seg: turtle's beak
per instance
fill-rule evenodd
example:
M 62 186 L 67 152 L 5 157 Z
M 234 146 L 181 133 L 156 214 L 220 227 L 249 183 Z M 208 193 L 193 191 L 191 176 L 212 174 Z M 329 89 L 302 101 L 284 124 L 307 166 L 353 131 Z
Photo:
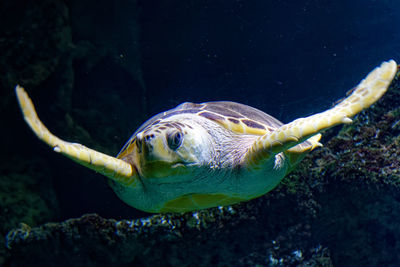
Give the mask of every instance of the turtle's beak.
M 170 152 L 166 149 L 164 140 L 162 136 L 149 131 L 147 134 L 142 132 L 137 134 L 136 139 L 137 152 L 139 153 L 140 160 L 142 165 L 147 164 L 151 162 L 155 162 L 160 161 L 170 162 L 169 157 L 170 159 Z

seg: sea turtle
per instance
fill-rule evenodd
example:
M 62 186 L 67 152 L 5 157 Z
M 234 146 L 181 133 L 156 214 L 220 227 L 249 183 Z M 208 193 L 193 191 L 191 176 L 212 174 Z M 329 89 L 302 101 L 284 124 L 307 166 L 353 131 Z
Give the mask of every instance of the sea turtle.
M 112 157 L 88 148 L 80 144 L 66 142 L 51 134 L 37 116 L 35 109 L 30 98 L 22 87 L 16 86 L 16 93 L 25 120 L 37 136 L 58 152 L 85 166 L 94 170 L 110 178 L 112 188 L 120 198 L 128 204 L 138 209 L 149 212 L 183 212 L 232 204 L 261 196 L 273 189 L 282 179 L 307 153 L 320 145 L 321 132 L 337 124 L 353 122 L 350 118 L 374 103 L 384 94 L 395 75 L 397 68 L 395 61 L 389 60 L 373 70 L 352 92 L 349 96 L 327 111 L 284 124 L 266 113 L 246 105 L 230 102 L 183 103 L 175 108 L 159 114 L 146 121 L 131 137 L 116 157 Z

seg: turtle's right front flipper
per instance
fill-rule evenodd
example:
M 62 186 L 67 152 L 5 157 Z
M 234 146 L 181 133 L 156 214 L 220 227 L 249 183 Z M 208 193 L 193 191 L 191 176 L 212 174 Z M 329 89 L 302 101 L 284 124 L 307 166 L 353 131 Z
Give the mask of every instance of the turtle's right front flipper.
M 336 125 L 343 123 L 349 123 L 353 122 L 350 118 L 375 103 L 386 91 L 397 71 L 397 63 L 393 60 L 381 63 L 381 66 L 376 68 L 363 80 L 360 83 L 348 97 L 332 108 L 324 112 L 313 115 L 305 118 L 301 118 L 283 126 L 272 132 L 260 137 L 252 146 L 247 153 L 245 164 L 249 167 L 262 163 L 262 160 L 276 154 L 291 148 L 316 134 Z
M 62 154 L 68 157 L 82 165 L 98 172 L 119 183 L 126 185 L 130 185 L 137 180 L 137 174 L 135 170 L 131 165 L 124 161 L 107 155 L 88 148 L 80 144 L 67 142 L 60 139 L 52 134 L 44 125 L 37 116 L 33 103 L 23 88 L 17 85 L 15 89 L 20 107 L 22 111 L 25 120 L 36 135 L 43 141 L 53 148 L 57 152 Z

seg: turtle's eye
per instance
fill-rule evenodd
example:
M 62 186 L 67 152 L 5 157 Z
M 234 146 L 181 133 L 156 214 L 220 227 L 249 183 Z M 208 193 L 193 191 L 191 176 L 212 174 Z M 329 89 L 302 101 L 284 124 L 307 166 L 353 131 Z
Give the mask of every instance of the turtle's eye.
M 171 150 L 175 150 L 179 148 L 181 146 L 183 138 L 183 134 L 180 132 L 178 131 L 168 135 L 167 138 L 168 145 Z

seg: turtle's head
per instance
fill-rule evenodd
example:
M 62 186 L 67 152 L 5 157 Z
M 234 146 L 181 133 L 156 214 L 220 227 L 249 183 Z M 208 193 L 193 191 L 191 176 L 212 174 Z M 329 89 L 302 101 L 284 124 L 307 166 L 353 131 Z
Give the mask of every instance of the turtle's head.
M 200 166 L 209 162 L 211 153 L 210 150 L 210 137 L 206 130 L 198 124 L 191 122 L 190 124 L 181 119 L 178 121 L 168 117 L 168 120 L 163 120 L 155 124 L 149 126 L 140 131 L 134 136 L 131 144 L 126 148 L 130 153 L 125 156 L 123 150 L 119 157 L 131 163 L 133 163 L 143 177 L 156 178 L 176 175 L 185 171 L 189 167 Z

